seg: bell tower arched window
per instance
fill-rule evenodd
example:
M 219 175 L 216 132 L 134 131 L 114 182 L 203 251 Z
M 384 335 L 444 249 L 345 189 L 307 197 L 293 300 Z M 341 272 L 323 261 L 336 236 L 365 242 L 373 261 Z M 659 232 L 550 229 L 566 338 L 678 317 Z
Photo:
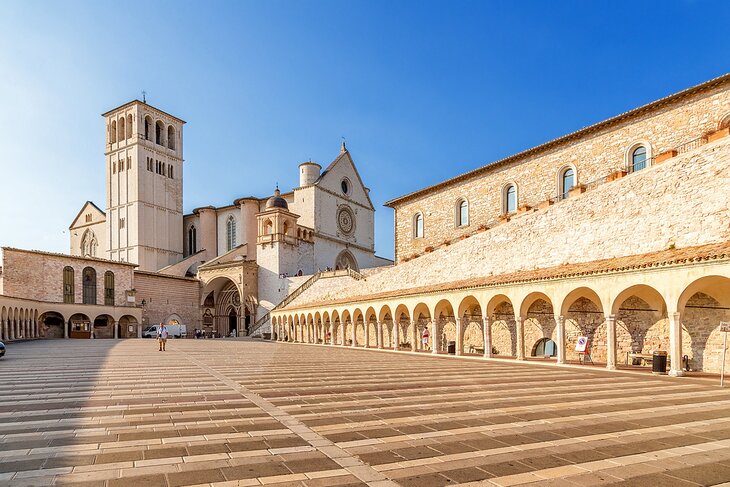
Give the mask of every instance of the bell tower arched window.
M 188 230 L 188 255 L 196 254 L 197 250 L 197 233 L 196 228 L 193 224 Z

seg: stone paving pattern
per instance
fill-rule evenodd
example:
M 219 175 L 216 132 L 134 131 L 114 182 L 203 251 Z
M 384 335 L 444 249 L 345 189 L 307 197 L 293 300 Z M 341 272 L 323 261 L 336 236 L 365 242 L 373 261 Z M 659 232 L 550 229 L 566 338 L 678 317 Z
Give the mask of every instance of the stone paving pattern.
M 730 481 L 730 392 L 703 380 L 658 378 L 649 376 L 501 361 L 477 361 L 345 348 L 238 340 L 171 340 L 167 352 L 158 352 L 154 341 L 138 340 L 56 340 L 12 344 L 0 365 L 0 485 L 159 486 L 205 485 L 222 486 L 413 486 L 426 487 L 458 484 L 567 486 L 612 485 L 679 486 L 714 485 Z

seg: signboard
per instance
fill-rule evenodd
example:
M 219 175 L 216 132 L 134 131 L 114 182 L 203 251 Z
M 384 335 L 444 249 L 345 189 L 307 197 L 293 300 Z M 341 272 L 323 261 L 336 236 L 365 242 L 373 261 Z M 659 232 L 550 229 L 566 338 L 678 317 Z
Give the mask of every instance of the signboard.
M 583 353 L 586 351 L 588 343 L 588 338 L 583 336 L 580 337 L 579 336 L 575 347 L 575 351 L 578 352 Z

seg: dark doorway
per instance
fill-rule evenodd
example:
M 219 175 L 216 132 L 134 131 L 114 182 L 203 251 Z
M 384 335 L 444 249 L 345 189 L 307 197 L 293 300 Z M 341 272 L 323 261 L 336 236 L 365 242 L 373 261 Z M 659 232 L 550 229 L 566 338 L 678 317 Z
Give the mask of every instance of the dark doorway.
M 229 314 L 229 334 L 237 333 L 237 314 L 235 310 L 231 310 Z

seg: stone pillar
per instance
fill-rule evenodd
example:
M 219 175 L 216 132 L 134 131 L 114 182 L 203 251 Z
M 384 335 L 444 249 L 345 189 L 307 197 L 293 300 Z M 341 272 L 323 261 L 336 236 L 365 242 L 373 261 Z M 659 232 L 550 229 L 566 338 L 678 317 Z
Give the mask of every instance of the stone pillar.
M 557 364 L 564 364 L 565 362 L 566 351 L 565 328 L 565 317 L 561 315 L 556 315 L 555 318 L 556 323 L 557 353 Z
M 365 321 L 363 322 L 364 330 L 364 346 L 365 348 L 369 348 L 370 344 L 369 343 L 369 322 Z
M 489 317 L 485 317 L 482 321 L 483 325 L 483 334 L 484 356 L 486 358 L 492 358 L 492 343 L 491 324 L 491 320 Z
M 400 324 L 395 322 L 393 322 L 393 349 L 397 351 L 398 349 L 399 351 L 399 340 Z
M 68 339 L 69 337 L 69 324 L 68 322 L 64 322 L 64 338 Z
M 356 347 L 357 345 L 357 332 L 356 334 L 357 326 L 357 322 L 352 321 L 352 331 L 351 335 L 352 347 Z
M 670 331 L 669 329 L 670 339 L 669 356 L 671 364 L 670 367 L 669 375 L 677 377 L 683 376 L 684 372 L 682 369 L 682 330 L 680 313 L 669 313 Z
M 7 322 L 4 318 L 0 322 L 0 339 L 4 340 L 8 340 L 8 335 Z
M 412 351 L 414 352 L 418 350 L 420 340 L 420 336 L 418 328 L 418 323 L 415 319 L 411 321 L 412 330 L 411 337 L 412 347 Z
M 431 330 L 432 348 L 432 353 L 434 354 L 438 354 L 438 323 L 435 319 L 431 322 L 432 332 Z
M 329 343 L 330 345 L 334 345 L 334 325 L 331 320 L 330 323 L 329 328 L 330 338 Z
M 516 334 L 517 360 L 525 360 L 524 345 L 524 325 L 522 317 L 516 316 L 515 318 Z
M 341 322 L 340 329 L 341 327 L 340 340 L 340 344 L 341 346 L 345 346 L 346 342 L 346 323 Z
M 456 323 L 456 340 L 455 355 L 459 356 L 463 354 L 463 341 L 464 319 L 462 318 L 455 318 Z
M 606 322 L 607 344 L 607 362 L 606 366 L 608 370 L 616 370 L 617 348 L 616 319 L 616 315 L 607 315 L 605 318 Z
M 32 330 L 33 338 L 39 338 L 38 328 L 37 324 L 37 321 L 34 317 L 32 320 Z
M 382 322 L 378 321 L 376 323 L 376 332 L 377 348 L 379 349 L 383 349 L 383 339 L 382 326 Z

